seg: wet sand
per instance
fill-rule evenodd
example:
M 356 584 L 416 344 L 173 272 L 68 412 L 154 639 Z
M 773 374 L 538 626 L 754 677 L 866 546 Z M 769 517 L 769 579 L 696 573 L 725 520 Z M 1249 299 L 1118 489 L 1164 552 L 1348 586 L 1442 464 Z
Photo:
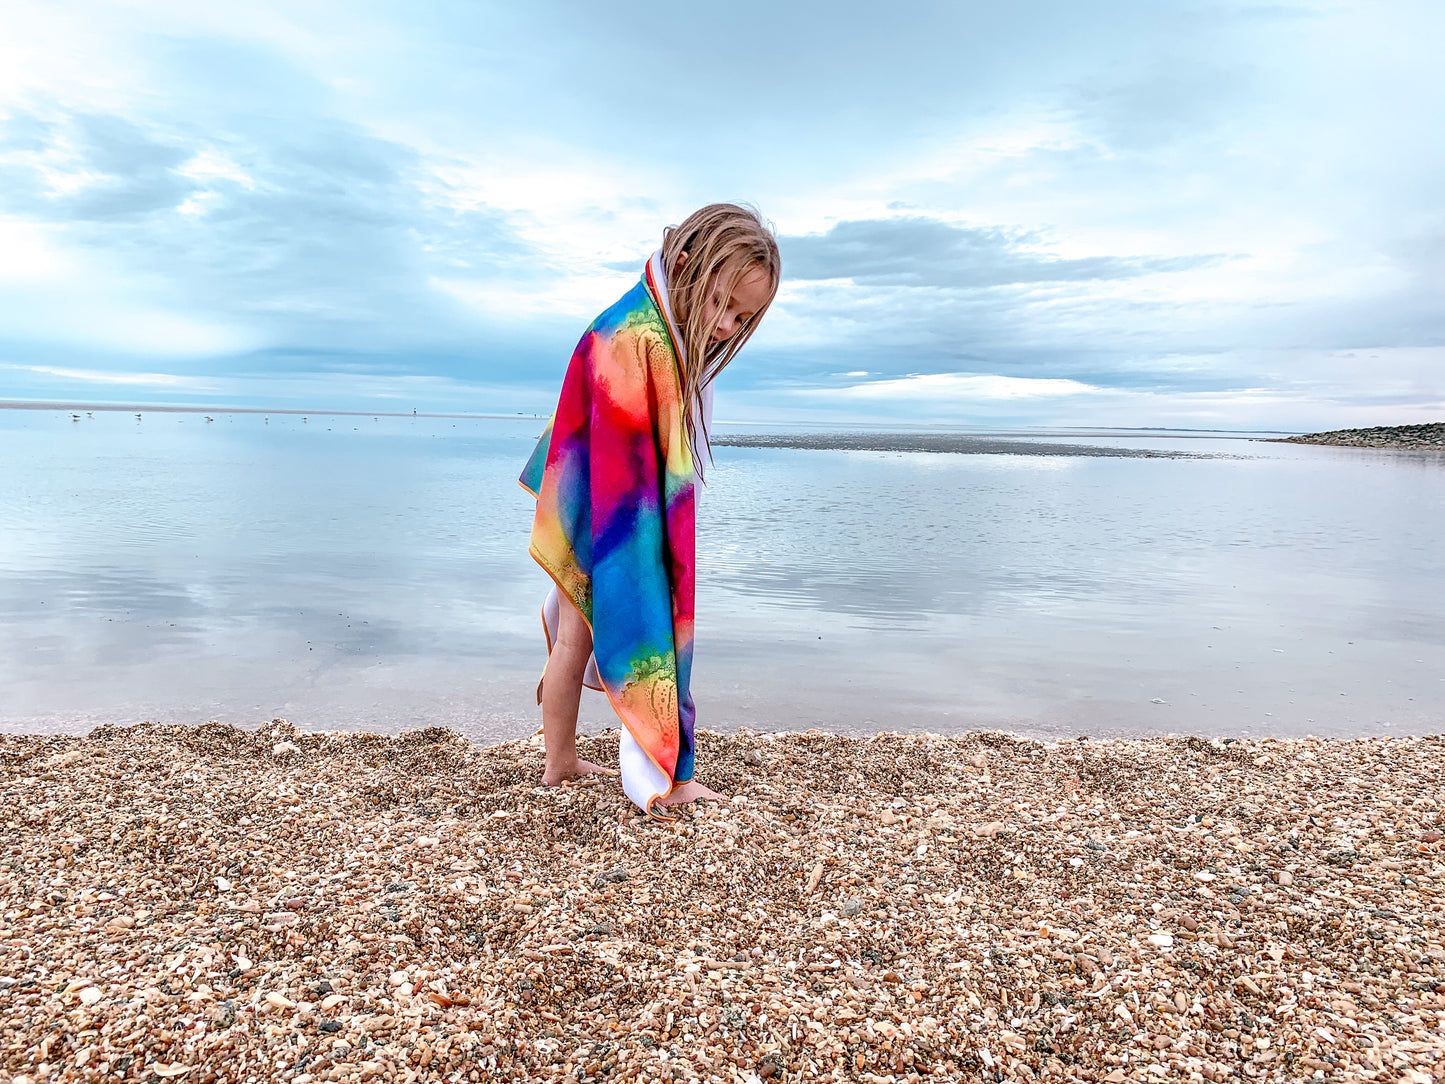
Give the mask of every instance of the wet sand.
M 1425 1082 L 1445 1074 L 1445 853 L 1442 849 L 1445 737 L 1373 740 L 1029 742 L 987 732 L 959 737 L 701 734 L 702 779 L 735 796 L 666 825 L 637 816 L 613 779 L 553 790 L 537 787 L 542 753 L 534 740 L 482 749 L 441 728 L 398 736 L 308 733 L 280 722 L 252 733 L 227 726 L 100 728 L 89 738 L 0 736 L 5 806 L 0 982 L 0 1073 L 13 1081 L 508 1080 L 594 1081 L 1365 1080 Z M 583 756 L 615 763 L 616 733 L 582 741 Z
M 1244 458 L 1236 455 L 1047 442 L 1029 439 L 951 434 L 849 433 L 717 434 L 710 439 L 711 445 L 751 448 L 788 448 L 792 449 L 902 452 L 928 452 L 957 454 L 1192 459 Z

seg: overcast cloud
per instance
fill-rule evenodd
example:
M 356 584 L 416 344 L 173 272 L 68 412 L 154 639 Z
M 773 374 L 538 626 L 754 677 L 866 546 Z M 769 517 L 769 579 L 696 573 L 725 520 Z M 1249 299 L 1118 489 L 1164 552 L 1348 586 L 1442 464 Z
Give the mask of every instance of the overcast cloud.
M 767 324 L 719 385 L 719 413 L 727 418 L 1307 428 L 1445 417 L 1445 142 L 1437 136 L 1445 91 L 1435 46 L 1445 34 L 1445 10 L 1431 1 L 1260 5 L 1228 3 L 817 4 L 624 4 L 35 2 L 12 0 L 0 49 L 0 399 L 549 412 L 568 352 L 588 320 L 627 288 L 664 227 L 710 199 L 751 199 L 777 224 L 786 283 Z

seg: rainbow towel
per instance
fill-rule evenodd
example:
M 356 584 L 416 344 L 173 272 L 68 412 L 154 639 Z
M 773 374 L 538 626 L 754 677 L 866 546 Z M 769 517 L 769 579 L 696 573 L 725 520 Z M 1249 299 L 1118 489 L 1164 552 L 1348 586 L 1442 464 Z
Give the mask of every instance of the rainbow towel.
M 679 353 L 670 323 L 660 258 L 654 255 L 637 285 L 591 324 L 570 359 L 557 410 L 518 481 L 538 499 L 529 551 L 591 625 L 597 676 L 623 724 L 620 754 L 624 791 L 640 808 L 653 812 L 653 802 L 692 778 L 694 762 L 694 709 L 690 687 L 694 627 L 695 481 L 679 381 Z

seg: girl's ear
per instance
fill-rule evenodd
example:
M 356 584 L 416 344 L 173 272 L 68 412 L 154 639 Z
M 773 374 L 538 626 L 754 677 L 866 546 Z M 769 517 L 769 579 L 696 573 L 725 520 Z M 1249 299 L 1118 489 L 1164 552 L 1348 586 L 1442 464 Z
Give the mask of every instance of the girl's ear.
M 678 254 L 675 260 L 675 265 L 671 270 L 675 273 L 680 272 L 687 262 L 689 258 L 689 254 L 686 250 L 682 250 Z

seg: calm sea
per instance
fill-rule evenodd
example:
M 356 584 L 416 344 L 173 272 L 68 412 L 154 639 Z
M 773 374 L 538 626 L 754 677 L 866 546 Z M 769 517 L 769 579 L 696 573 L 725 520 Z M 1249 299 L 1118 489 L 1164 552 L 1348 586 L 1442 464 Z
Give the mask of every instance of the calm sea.
M 720 447 L 700 507 L 696 692 L 701 726 L 955 731 L 992 726 L 1036 736 L 1175 733 L 1339 736 L 1445 731 L 1445 456 L 1281 445 L 1216 433 L 1004 433 L 1009 440 L 1209 454 L 1211 459 Z M 532 505 L 514 480 L 543 423 L 523 420 L 221 414 L 0 410 L 0 728 L 81 733 L 99 722 L 224 720 L 248 726 L 280 716 L 306 727 L 392 730 L 441 723 L 484 741 L 523 736 L 539 725 L 533 696 L 544 654 L 537 611 L 548 582 L 525 554 Z M 583 729 L 612 725 L 604 700 L 588 693 Z

